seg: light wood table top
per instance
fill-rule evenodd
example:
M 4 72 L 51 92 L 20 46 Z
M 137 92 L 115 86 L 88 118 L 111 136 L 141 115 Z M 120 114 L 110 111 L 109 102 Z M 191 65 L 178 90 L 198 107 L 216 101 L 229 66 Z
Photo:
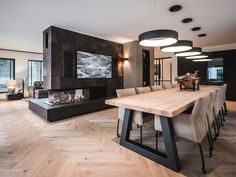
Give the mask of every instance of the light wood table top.
M 198 91 L 180 91 L 179 88 L 175 88 L 159 91 L 147 93 L 119 98 L 109 99 L 105 101 L 106 104 L 121 107 L 138 111 L 150 113 L 163 116 L 170 117 L 170 118 L 176 116 L 189 108 L 194 105 L 195 101 L 199 98 L 208 94 L 212 91 L 219 87 L 217 86 L 200 86 L 200 90 Z

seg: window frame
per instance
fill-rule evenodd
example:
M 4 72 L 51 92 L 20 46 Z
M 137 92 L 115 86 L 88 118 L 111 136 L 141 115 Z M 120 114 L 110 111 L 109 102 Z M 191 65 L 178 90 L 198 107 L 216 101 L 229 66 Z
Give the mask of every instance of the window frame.
M 27 77 L 28 77 L 27 81 L 28 81 L 27 85 L 29 86 L 33 86 L 34 83 L 32 81 L 32 62 L 36 62 L 41 63 L 42 67 L 40 67 L 40 78 L 42 82 L 43 80 L 43 61 L 41 60 L 33 60 L 31 59 L 27 61 Z M 31 67 L 29 68 L 29 65 L 31 61 Z M 31 74 L 29 77 L 29 70 L 30 68 L 30 72 Z
M 0 60 L 9 60 L 10 62 L 10 75 L 10 79 L 15 80 L 15 59 L 13 58 L 4 58 L 0 57 Z M 8 93 L 8 91 L 1 91 L 0 89 L 0 93 Z M 11 76 L 12 73 L 13 76 Z M 13 68 L 13 71 L 11 71 L 12 70 Z M 11 66 L 12 64 L 12 68 Z

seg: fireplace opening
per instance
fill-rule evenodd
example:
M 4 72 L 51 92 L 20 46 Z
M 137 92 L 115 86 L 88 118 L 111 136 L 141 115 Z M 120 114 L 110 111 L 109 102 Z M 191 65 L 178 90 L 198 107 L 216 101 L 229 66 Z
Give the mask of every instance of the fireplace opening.
M 107 97 L 107 91 L 106 87 L 93 87 L 89 88 L 77 89 L 59 90 L 49 90 L 48 95 L 48 99 L 45 101 L 43 102 L 49 105 L 57 105 L 61 104 L 74 103 L 89 100 L 93 100 Z

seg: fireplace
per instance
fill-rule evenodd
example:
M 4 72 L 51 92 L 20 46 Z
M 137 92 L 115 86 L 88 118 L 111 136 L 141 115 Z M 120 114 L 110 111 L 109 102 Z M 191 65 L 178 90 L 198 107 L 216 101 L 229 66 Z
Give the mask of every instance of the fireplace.
M 83 90 L 83 95 L 89 99 L 89 100 L 100 99 L 98 98 L 103 98 L 107 97 L 107 87 L 92 87 L 84 89 Z
M 57 105 L 71 103 L 79 102 L 87 100 L 93 100 L 101 98 L 106 98 L 107 94 L 107 90 L 106 87 L 93 87 L 89 88 L 78 89 L 60 90 L 49 90 L 48 95 L 48 99 L 45 101 L 43 102 L 49 105 Z

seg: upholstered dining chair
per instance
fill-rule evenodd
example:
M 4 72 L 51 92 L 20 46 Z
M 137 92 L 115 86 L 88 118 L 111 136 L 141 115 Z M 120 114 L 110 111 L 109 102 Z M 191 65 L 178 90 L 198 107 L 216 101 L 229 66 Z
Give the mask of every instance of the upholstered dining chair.
M 136 87 L 136 93 L 139 94 L 151 92 L 151 88 L 148 86 L 144 86 L 146 87 Z
M 208 139 L 208 143 L 211 143 L 209 142 L 208 129 L 207 116 L 208 106 L 210 102 L 211 96 L 209 93 L 207 96 L 199 98 L 195 103 L 191 114 L 187 114 L 183 113 L 177 116 L 172 119 L 173 123 L 173 126 L 176 136 L 180 137 L 193 142 L 197 143 L 199 147 L 202 163 L 202 169 L 203 173 L 206 173 L 204 156 L 203 155 L 201 143 L 207 134 Z M 162 131 L 162 129 L 160 121 L 160 117 L 156 115 L 154 121 L 155 119 L 154 127 L 156 131 Z
M 178 88 L 179 86 L 179 84 L 172 84 L 173 89 L 174 88 Z
M 211 128 L 213 125 L 215 135 L 214 138 L 215 141 L 217 137 L 219 133 L 218 133 L 216 129 L 217 127 L 217 122 L 218 122 L 217 118 L 214 113 L 214 105 L 217 101 L 217 97 L 218 95 L 219 89 L 218 89 L 214 90 L 214 91 L 209 94 L 211 94 L 211 98 L 208 109 L 207 116 L 209 131 L 210 134 L 211 132 Z
M 217 97 L 218 91 L 217 89 L 212 92 L 210 92 L 211 97 L 208 108 L 207 115 L 208 131 L 209 132 L 210 144 L 209 142 L 210 148 L 209 146 L 210 150 L 210 157 L 212 157 L 213 145 L 213 139 L 211 131 L 211 127 L 215 128 L 214 129 L 214 140 L 216 140 L 218 135 L 218 133 L 216 129 L 216 121 L 217 121 L 215 116 L 214 115 L 214 104 L 217 100 L 216 101 Z
M 141 138 L 140 139 L 142 145 L 142 126 L 143 124 L 148 122 L 152 120 L 153 120 L 154 117 L 153 114 L 146 113 L 142 113 L 143 121 L 138 123 L 137 126 L 139 129 L 140 127 L 140 136 Z M 142 94 L 151 92 L 151 88 L 148 86 L 144 86 L 146 87 L 136 87 L 136 93 L 138 94 Z
M 167 83 L 163 85 L 164 89 L 168 89 L 173 88 L 172 84 L 168 83 Z
M 150 118 L 145 116 L 146 115 L 142 112 L 138 111 L 134 111 L 133 116 L 133 122 L 138 125 L 139 125 L 140 129 L 140 142 L 142 145 L 142 125 L 145 123 L 150 120 Z M 116 91 L 118 99 L 119 98 L 129 96 L 135 95 L 136 93 L 135 89 L 133 88 L 130 88 L 126 89 L 117 89 Z M 120 119 L 121 120 L 123 120 L 125 112 L 125 108 L 119 107 L 118 110 L 118 114 L 117 131 L 117 137 L 120 137 L 119 130 Z
M 224 88 L 225 86 L 224 90 L 224 94 L 223 98 L 224 104 L 224 109 L 226 115 L 228 111 L 226 101 L 226 96 L 227 84 L 224 84 Z
M 224 103 L 223 98 L 224 96 L 222 95 L 226 94 L 224 92 L 224 86 L 220 86 L 219 89 L 219 91 L 217 103 L 217 111 L 219 115 L 219 118 L 218 116 L 220 123 L 221 121 L 221 126 L 224 126 L 224 122 L 223 124 L 224 120 L 224 111 L 222 110 Z
M 221 94 L 222 96 L 221 91 L 221 89 L 219 88 L 217 88 L 216 91 L 217 92 L 215 101 L 213 107 L 213 111 L 214 117 L 216 121 L 217 129 L 218 129 L 217 136 L 221 135 L 220 134 L 220 128 L 223 124 L 221 116 L 222 118 L 222 116 L 220 112 L 221 108 L 220 99 L 221 101 Z
M 156 85 L 158 86 L 151 86 L 151 90 L 152 92 L 159 91 L 163 90 L 164 88 L 160 85 Z
M 227 112 L 226 97 L 226 92 L 227 86 L 225 83 L 222 87 L 221 85 L 222 92 L 221 99 L 221 108 L 223 119 L 224 122 L 225 120 L 225 116 Z

